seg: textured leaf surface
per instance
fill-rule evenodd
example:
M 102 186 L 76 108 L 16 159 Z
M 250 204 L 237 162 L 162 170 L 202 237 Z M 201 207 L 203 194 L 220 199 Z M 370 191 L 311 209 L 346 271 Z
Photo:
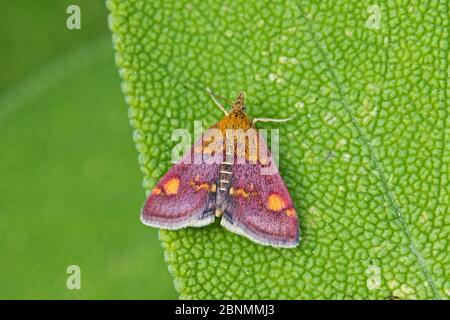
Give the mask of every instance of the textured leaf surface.
M 114 66 L 110 38 L 105 34 L 89 45 L 85 45 L 45 66 L 9 91 L 0 95 L 0 193 L 1 235 L 0 250 L 3 256 L 0 260 L 0 299 L 164 299 L 176 297 L 176 293 L 171 286 L 171 280 L 163 261 L 163 255 L 155 232 L 149 233 L 133 216 L 144 199 L 139 183 L 140 175 L 134 164 L 135 152 L 127 136 L 131 133 L 123 119 L 127 111 L 118 86 L 119 80 Z M 72 263 L 81 267 L 81 290 L 67 290 L 66 285 L 66 269 Z M 148 274 L 156 275 L 148 279 Z
M 139 184 L 142 177 L 136 164 L 136 151 L 129 137 L 131 129 L 124 120 L 126 106 L 119 86 L 119 78 L 114 63 L 110 35 L 107 25 L 107 11 L 102 1 L 76 0 L 82 11 L 82 30 L 69 30 L 65 27 L 66 7 L 74 2 L 67 0 L 44 0 L 39 2 L 21 1 L 2 2 L 0 13 L 0 38 L 2 42 L 0 65 L 0 233 L 0 299 L 169 299 L 177 296 L 163 257 L 163 252 L 155 229 L 151 233 L 134 217 L 144 199 L 143 191 Z M 81 290 L 67 290 L 67 266 L 75 263 L 81 267 Z
M 449 3 L 443 0 L 425 4 L 418 1 L 379 1 L 381 28 L 373 28 L 372 2 L 342 1 L 338 4 L 303 1 L 155 1 L 130 1 L 109 0 L 110 22 L 131 123 L 135 130 L 134 139 L 140 154 L 139 161 L 145 176 L 145 188 L 149 190 L 169 167 L 172 146 L 171 133 L 174 128 L 191 128 L 194 120 L 203 119 L 205 128 L 217 122 L 221 115 L 200 89 L 210 86 L 221 95 L 232 98 L 240 90 L 246 90 L 250 116 L 283 117 L 296 114 L 296 119 L 280 127 L 281 138 L 280 169 L 298 209 L 302 230 L 302 243 L 292 250 L 263 247 L 224 230 L 217 224 L 204 228 L 160 233 L 170 270 L 182 298 L 406 298 L 448 298 L 450 294 L 448 245 L 449 231 L 449 140 L 448 31 Z

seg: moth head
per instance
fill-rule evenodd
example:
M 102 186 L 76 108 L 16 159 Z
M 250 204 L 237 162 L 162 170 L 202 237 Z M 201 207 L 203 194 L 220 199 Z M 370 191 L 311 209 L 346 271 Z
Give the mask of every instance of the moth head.
M 244 98 L 244 92 L 240 92 L 234 104 L 233 105 L 233 111 L 245 111 Z

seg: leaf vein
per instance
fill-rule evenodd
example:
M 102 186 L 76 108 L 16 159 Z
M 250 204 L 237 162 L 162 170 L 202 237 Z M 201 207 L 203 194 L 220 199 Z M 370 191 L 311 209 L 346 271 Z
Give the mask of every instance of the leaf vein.
M 409 242 L 409 247 L 411 251 L 417 259 L 421 269 L 436 298 L 442 299 L 423 256 L 416 247 L 415 242 L 412 236 L 399 207 L 385 177 L 385 175 L 382 166 L 370 139 L 364 134 L 362 129 L 358 123 L 345 98 L 341 86 L 338 82 L 338 78 L 334 69 L 330 65 L 323 49 L 314 36 L 315 32 L 312 23 L 304 13 L 300 5 L 296 4 L 296 6 L 300 14 L 307 22 L 309 31 L 312 35 L 312 40 L 320 53 L 331 74 L 330 79 L 337 88 L 337 92 L 341 98 L 345 110 L 348 114 L 350 116 L 351 122 L 357 131 L 359 139 L 368 147 L 370 157 L 378 173 L 382 187 L 384 191 L 390 207 L 397 217 Z

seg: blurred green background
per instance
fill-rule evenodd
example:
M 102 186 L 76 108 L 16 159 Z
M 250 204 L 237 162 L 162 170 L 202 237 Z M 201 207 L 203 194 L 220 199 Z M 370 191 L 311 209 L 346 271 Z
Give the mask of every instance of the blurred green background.
M 177 295 L 166 266 L 156 230 L 143 226 L 139 220 L 139 211 L 145 197 L 130 128 L 127 118 L 127 110 L 120 88 L 118 73 L 115 67 L 110 33 L 107 26 L 107 11 L 103 1 L 20 1 L 3 2 L 0 14 L 0 34 L 2 46 L 0 64 L 0 249 L 0 299 L 43 299 L 48 298 L 71 299 L 175 299 Z M 66 7 L 75 3 L 81 7 L 81 30 L 67 30 L 66 25 Z M 71 263 L 81 267 L 81 290 L 67 290 L 66 285 L 66 269 Z

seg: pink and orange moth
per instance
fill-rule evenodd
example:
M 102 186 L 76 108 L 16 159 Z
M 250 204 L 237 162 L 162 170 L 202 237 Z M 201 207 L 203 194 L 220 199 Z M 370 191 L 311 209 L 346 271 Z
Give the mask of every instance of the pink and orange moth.
M 282 122 L 290 119 L 275 119 L 259 118 L 251 120 L 245 112 L 244 95 L 240 93 L 229 112 L 219 103 L 208 89 L 215 103 L 225 114 L 219 122 L 208 130 L 220 134 L 204 134 L 192 147 L 162 178 L 148 196 L 141 213 L 141 219 L 144 224 L 163 229 L 175 230 L 187 227 L 200 227 L 213 223 L 216 217 L 221 218 L 221 225 L 230 231 L 242 235 L 259 244 L 277 247 L 296 247 L 299 242 L 299 225 L 297 215 L 290 195 L 267 148 L 266 143 L 255 127 L 256 121 L 271 121 Z M 239 144 L 243 141 L 252 140 L 246 133 L 252 130 L 256 133 L 256 144 L 247 143 L 242 149 Z M 264 174 L 264 170 L 271 166 L 276 169 L 270 174 Z M 229 138 L 231 132 L 238 132 Z M 220 140 L 220 136 L 227 137 Z

